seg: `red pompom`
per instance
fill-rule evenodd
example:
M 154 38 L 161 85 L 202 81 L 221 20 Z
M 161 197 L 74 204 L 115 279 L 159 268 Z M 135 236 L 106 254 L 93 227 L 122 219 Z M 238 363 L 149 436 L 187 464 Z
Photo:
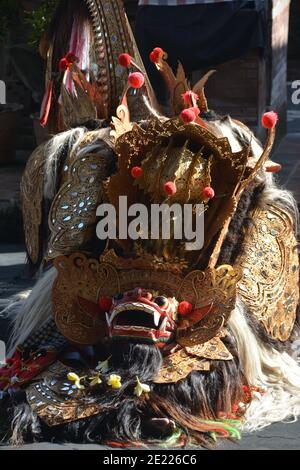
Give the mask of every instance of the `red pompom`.
M 211 187 L 207 187 L 203 190 L 203 194 L 202 192 L 204 198 L 207 199 L 213 199 L 215 196 L 215 192 L 213 188 Z
M 154 48 L 152 52 L 151 51 L 149 58 L 150 56 L 150 61 L 156 64 L 157 63 L 158 63 L 161 58 L 164 54 L 164 52 L 162 48 L 157 47 L 155 48 Z
M 181 113 L 181 119 L 186 123 L 190 123 L 195 121 L 200 112 L 199 108 L 195 107 L 190 107 L 192 108 L 184 109 Z
M 164 186 L 164 190 L 168 196 L 174 196 L 177 192 L 176 184 L 173 182 L 167 182 Z
M 121 66 L 127 68 L 131 65 L 132 58 L 129 54 L 125 53 L 123 53 L 119 55 L 118 61 Z
M 192 304 L 186 301 L 184 301 L 179 304 L 178 309 L 179 314 L 183 316 L 186 316 L 191 314 L 193 310 L 193 308 Z
M 65 72 L 69 67 L 70 66 L 70 62 L 65 58 L 67 57 L 65 57 L 61 59 L 59 65 L 59 69 L 61 72 Z
M 132 88 L 139 89 L 143 86 L 145 82 L 145 78 L 143 74 L 140 72 L 134 72 L 129 75 L 128 80 L 129 84 Z
M 104 312 L 109 312 L 110 309 L 112 305 L 112 299 L 108 297 L 101 297 L 99 300 L 99 305 L 100 309 Z
M 141 177 L 143 173 L 143 169 L 140 167 L 134 167 L 133 169 L 132 167 L 131 173 L 132 177 L 136 179 L 140 178 Z
M 272 112 L 266 112 L 262 117 L 262 124 L 264 128 L 269 129 L 273 129 L 276 125 L 278 121 L 278 115 L 276 112 L 270 111 Z

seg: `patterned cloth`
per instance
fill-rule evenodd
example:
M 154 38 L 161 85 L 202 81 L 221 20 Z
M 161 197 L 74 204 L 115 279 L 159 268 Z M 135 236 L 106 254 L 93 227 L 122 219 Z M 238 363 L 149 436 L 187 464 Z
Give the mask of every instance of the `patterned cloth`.
M 188 5 L 203 4 L 216 3 L 231 2 L 235 0 L 139 0 L 139 6 L 151 5 L 152 6 L 175 6 Z

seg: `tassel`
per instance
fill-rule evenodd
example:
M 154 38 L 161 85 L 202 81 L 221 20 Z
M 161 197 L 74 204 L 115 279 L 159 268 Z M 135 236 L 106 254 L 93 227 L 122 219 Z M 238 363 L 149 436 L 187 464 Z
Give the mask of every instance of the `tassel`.
M 51 107 L 53 94 L 53 82 L 50 80 L 47 85 L 41 108 L 40 119 L 40 123 L 43 128 L 47 125 Z

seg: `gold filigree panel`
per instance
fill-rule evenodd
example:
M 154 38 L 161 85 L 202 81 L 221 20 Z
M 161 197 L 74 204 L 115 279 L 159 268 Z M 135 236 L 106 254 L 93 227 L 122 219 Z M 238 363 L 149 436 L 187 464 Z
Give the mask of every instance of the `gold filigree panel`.
M 49 227 L 51 234 L 47 252 L 48 259 L 53 259 L 63 254 L 69 254 L 79 249 L 94 235 L 97 209 L 103 198 L 104 184 L 109 175 L 109 169 L 111 165 L 111 159 L 104 151 L 103 154 L 86 154 L 81 157 L 77 157 L 67 169 L 67 175 L 63 175 L 65 182 L 61 187 L 54 200 L 49 215 Z
M 29 159 L 21 181 L 21 201 L 24 229 L 26 246 L 29 258 L 34 264 L 38 263 L 41 254 L 40 251 L 40 229 L 42 222 L 42 207 L 43 197 L 44 175 L 45 156 L 44 153 L 45 143 L 35 150 Z
M 263 324 L 267 332 L 272 338 L 284 341 L 288 340 L 292 331 L 295 322 L 297 305 L 299 300 L 299 261 L 297 249 L 297 243 L 294 233 L 294 226 L 291 216 L 285 211 L 270 204 L 266 209 L 257 208 L 253 213 L 252 218 L 253 223 L 248 230 L 242 253 L 236 263 L 243 268 L 243 277 L 238 286 L 238 292 L 251 314 Z
M 45 373 L 40 376 L 40 381 L 33 384 L 27 388 L 26 393 L 27 399 L 32 409 L 39 417 L 43 421 L 50 427 L 53 427 L 88 418 L 97 414 L 101 411 L 96 403 L 89 403 L 78 390 L 74 387 L 74 383 L 68 382 L 67 375 L 72 370 L 58 362 L 51 366 Z
M 216 360 L 224 360 L 228 361 L 233 359 L 233 357 L 219 337 L 216 337 L 205 343 L 197 345 L 198 346 L 184 348 L 166 357 L 160 370 L 158 375 L 153 382 L 158 383 L 175 383 L 186 378 L 192 371 L 201 371 L 206 372 L 210 371 L 211 361 Z
M 195 309 L 210 306 L 209 312 L 197 323 L 191 326 L 177 330 L 177 342 L 183 346 L 195 346 L 206 342 L 214 338 L 226 323 L 235 305 L 236 295 L 236 284 L 240 277 L 239 271 L 229 266 L 222 266 L 216 269 L 210 269 L 204 272 L 194 271 L 186 276 L 150 269 L 119 269 L 111 264 L 87 258 L 84 254 L 76 253 L 68 257 L 63 256 L 56 259 L 55 264 L 58 271 L 58 276 L 53 289 L 53 309 L 56 322 L 61 333 L 73 342 L 83 344 L 93 344 L 104 335 L 104 324 L 86 324 L 88 317 L 83 315 L 78 301 L 78 296 L 97 304 L 100 296 L 113 296 L 121 292 L 126 292 L 140 286 L 146 289 L 151 289 L 169 297 L 175 297 L 179 302 L 185 300 L 191 302 Z

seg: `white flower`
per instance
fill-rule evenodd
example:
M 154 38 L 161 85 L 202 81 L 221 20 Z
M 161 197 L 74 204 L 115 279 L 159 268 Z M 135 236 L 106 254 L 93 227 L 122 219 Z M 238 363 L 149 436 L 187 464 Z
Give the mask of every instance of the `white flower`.
M 75 382 L 75 386 L 80 390 L 84 390 L 85 388 L 81 383 L 81 382 L 83 379 L 84 378 L 80 378 L 77 374 L 73 373 L 69 373 L 68 376 L 68 380 L 72 382 Z
M 90 378 L 91 382 L 90 381 L 90 386 L 93 387 L 97 385 L 99 385 L 103 382 L 102 381 L 100 377 L 100 375 L 96 375 L 96 376 Z
M 111 374 L 107 382 L 109 386 L 116 390 L 121 388 L 122 386 L 121 378 L 120 376 L 115 374 Z
M 104 373 L 108 371 L 109 369 L 109 360 L 110 358 L 107 359 L 107 360 L 103 362 L 99 362 L 96 368 L 97 371 Z
M 134 390 L 134 394 L 138 397 L 141 397 L 145 392 L 145 394 L 150 393 L 151 390 L 149 385 L 141 383 L 138 377 L 137 379 L 137 384 Z

